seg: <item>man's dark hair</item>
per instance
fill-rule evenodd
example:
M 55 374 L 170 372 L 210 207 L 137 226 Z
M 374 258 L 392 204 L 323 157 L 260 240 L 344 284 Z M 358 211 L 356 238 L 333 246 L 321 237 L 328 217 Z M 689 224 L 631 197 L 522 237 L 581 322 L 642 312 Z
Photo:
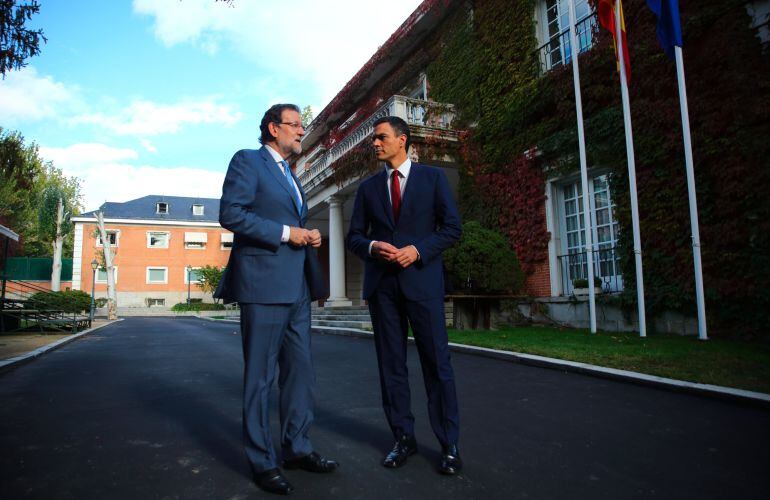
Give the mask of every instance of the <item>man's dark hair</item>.
M 397 137 L 404 134 L 406 137 L 405 149 L 408 154 L 409 147 L 411 143 L 411 136 L 409 126 L 404 119 L 394 116 L 385 116 L 376 120 L 373 125 L 373 128 L 383 123 L 387 123 L 391 125 Z
M 282 122 L 282 114 L 284 110 L 292 110 L 301 113 L 300 108 L 294 104 L 275 104 L 266 111 L 260 123 L 260 130 L 261 134 L 259 140 L 263 144 L 274 141 L 275 137 L 271 133 L 269 129 L 269 123 L 275 123 L 277 124 Z

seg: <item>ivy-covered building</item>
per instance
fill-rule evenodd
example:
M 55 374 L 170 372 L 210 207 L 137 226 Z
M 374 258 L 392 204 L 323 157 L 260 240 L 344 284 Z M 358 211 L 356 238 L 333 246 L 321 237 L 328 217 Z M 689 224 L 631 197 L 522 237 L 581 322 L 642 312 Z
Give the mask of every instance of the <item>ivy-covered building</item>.
M 371 154 L 369 140 L 374 119 L 386 114 L 398 115 L 410 122 L 415 138 L 411 154 L 420 161 L 444 167 L 456 192 L 464 220 L 475 220 L 502 233 L 515 251 L 526 279 L 519 293 L 550 305 L 540 311 L 572 311 L 573 318 L 559 318 L 577 325 L 585 318 L 584 308 L 575 306 L 574 280 L 586 277 L 575 108 L 568 30 L 567 0 L 425 0 L 313 121 L 304 138 L 297 171 L 308 195 L 312 224 L 321 227 L 326 237 L 332 296 L 326 305 L 343 305 L 360 300 L 362 265 L 344 250 L 344 238 L 357 184 L 380 167 Z M 770 82 L 768 13 L 770 1 L 680 0 L 695 163 L 707 308 L 712 332 L 759 331 L 770 322 L 770 205 L 766 193 L 770 183 Z M 694 283 L 687 194 L 675 67 L 662 51 L 655 36 L 656 19 L 643 0 L 625 0 L 624 5 L 631 63 L 630 95 L 635 139 L 638 190 L 648 316 L 663 318 L 694 316 Z M 635 291 L 625 141 L 619 83 L 610 35 L 599 28 L 593 0 L 575 0 L 589 172 L 589 187 L 596 274 L 602 281 L 601 308 L 628 311 L 614 326 L 634 329 Z M 693 331 L 694 323 L 685 321 L 673 326 L 657 321 L 660 329 Z

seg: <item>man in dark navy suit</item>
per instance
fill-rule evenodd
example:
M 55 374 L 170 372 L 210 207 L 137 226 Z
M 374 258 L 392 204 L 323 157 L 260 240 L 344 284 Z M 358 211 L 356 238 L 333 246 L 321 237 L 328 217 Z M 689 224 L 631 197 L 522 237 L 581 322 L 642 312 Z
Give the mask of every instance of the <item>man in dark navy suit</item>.
M 411 325 L 422 368 L 431 426 L 442 447 L 439 471 L 446 474 L 455 474 L 463 467 L 457 447 L 459 432 L 458 404 L 445 324 L 443 267 L 441 254 L 461 237 L 461 223 L 445 174 L 438 168 L 411 162 L 407 155 L 410 142 L 410 133 L 407 123 L 398 117 L 386 116 L 375 121 L 373 144 L 377 158 L 387 164 L 385 169 L 362 182 L 358 189 L 347 239 L 347 247 L 365 262 L 363 297 L 368 300 L 373 326 L 384 410 L 396 442 L 383 461 L 384 466 L 393 468 L 402 466 L 409 456 L 417 452 L 406 361 L 408 325 Z
M 278 103 L 265 113 L 260 125 L 262 147 L 257 150 L 240 150 L 232 157 L 225 179 L 220 207 L 220 224 L 234 233 L 234 242 L 226 272 L 216 296 L 240 303 L 244 363 L 244 388 L 243 421 L 245 449 L 257 486 L 272 493 L 288 494 L 294 489 L 281 472 L 272 442 L 269 420 L 269 394 L 279 366 L 281 438 L 283 465 L 285 469 L 301 469 L 313 472 L 331 472 L 337 468 L 337 462 L 325 459 L 315 453 L 307 434 L 313 420 L 314 376 L 311 358 L 310 333 L 310 300 L 306 270 L 306 246 L 319 247 L 321 243 L 320 231 L 306 229 L 307 208 L 301 186 L 285 159 L 300 152 L 304 132 L 298 106 Z

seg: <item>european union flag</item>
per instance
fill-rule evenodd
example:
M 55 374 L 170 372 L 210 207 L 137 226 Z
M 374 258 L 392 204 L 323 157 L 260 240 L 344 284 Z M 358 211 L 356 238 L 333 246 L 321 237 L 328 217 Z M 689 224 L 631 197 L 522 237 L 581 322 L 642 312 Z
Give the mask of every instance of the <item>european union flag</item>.
M 657 28 L 657 36 L 665 52 L 669 58 L 674 59 L 674 46 L 682 47 L 682 36 L 678 0 L 647 0 L 648 7 L 654 12 L 658 19 Z

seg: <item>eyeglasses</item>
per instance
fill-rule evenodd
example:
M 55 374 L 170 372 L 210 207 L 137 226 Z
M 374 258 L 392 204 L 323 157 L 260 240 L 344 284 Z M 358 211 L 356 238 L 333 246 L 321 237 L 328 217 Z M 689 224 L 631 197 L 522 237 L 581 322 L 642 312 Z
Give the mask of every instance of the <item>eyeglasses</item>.
M 294 129 L 298 129 L 303 128 L 303 124 L 299 122 L 275 122 L 276 124 L 281 125 L 288 125 Z

